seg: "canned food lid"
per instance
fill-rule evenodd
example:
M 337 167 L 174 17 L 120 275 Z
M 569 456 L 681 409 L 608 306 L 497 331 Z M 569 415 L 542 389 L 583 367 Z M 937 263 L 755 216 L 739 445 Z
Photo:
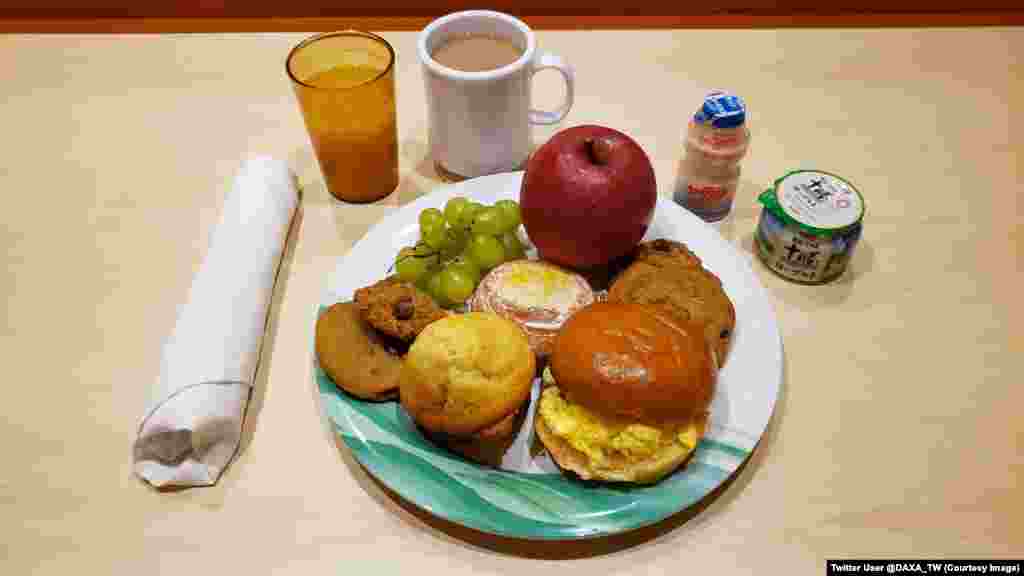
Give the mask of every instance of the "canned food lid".
M 710 124 L 717 128 L 730 128 L 739 126 L 744 124 L 746 111 L 744 101 L 739 97 L 724 91 L 713 91 L 705 97 L 701 108 L 694 116 L 694 122 L 701 124 Z
M 813 234 L 823 234 L 849 227 L 861 221 L 865 210 L 863 198 L 858 190 L 845 180 L 833 174 L 810 170 L 801 170 L 788 173 L 774 182 L 775 186 L 760 196 L 761 203 L 778 216 Z

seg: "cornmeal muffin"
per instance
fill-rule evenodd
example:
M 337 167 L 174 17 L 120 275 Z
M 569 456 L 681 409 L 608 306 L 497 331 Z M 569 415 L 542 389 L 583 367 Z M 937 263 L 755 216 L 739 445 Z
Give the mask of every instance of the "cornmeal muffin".
M 475 444 L 485 442 L 509 444 L 522 424 L 521 412 L 528 400 L 536 367 L 536 361 L 525 332 L 515 323 L 492 313 L 471 312 L 466 314 L 449 316 L 428 325 L 415 340 L 403 361 L 400 376 L 400 400 L 403 407 L 428 436 L 477 461 L 485 461 L 473 455 Z
M 525 402 L 521 408 L 493 425 L 483 429 L 469 436 L 461 436 L 432 432 L 421 427 L 422 432 L 434 442 L 470 460 L 495 467 L 500 466 L 503 456 L 514 441 L 517 434 L 525 420 L 527 404 Z

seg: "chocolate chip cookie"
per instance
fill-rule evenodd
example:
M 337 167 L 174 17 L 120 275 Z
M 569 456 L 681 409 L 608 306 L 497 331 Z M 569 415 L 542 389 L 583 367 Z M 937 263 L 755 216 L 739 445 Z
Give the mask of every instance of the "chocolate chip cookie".
M 362 319 L 380 332 L 407 342 L 411 341 L 429 324 L 446 316 L 447 312 L 437 305 L 431 297 L 411 284 L 392 276 L 367 287 L 356 290 L 354 298 Z

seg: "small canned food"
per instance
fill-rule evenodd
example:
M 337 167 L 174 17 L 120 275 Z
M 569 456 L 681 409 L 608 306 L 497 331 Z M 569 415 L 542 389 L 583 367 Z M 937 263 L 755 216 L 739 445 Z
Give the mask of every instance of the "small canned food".
M 835 175 L 820 171 L 801 170 L 790 172 L 776 180 L 773 187 L 758 196 L 763 208 L 755 239 L 756 250 L 761 260 L 774 272 L 791 281 L 810 284 L 822 284 L 838 278 L 845 270 L 861 235 L 865 207 L 862 195 L 852 184 Z

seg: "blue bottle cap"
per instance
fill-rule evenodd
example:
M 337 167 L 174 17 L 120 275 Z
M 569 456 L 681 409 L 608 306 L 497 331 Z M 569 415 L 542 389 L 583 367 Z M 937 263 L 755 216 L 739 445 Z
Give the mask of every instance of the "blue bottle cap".
M 701 124 L 709 123 L 715 128 L 730 128 L 739 126 L 744 124 L 746 111 L 744 102 L 740 97 L 723 91 L 713 91 L 706 96 L 701 107 L 694 116 L 694 121 Z

